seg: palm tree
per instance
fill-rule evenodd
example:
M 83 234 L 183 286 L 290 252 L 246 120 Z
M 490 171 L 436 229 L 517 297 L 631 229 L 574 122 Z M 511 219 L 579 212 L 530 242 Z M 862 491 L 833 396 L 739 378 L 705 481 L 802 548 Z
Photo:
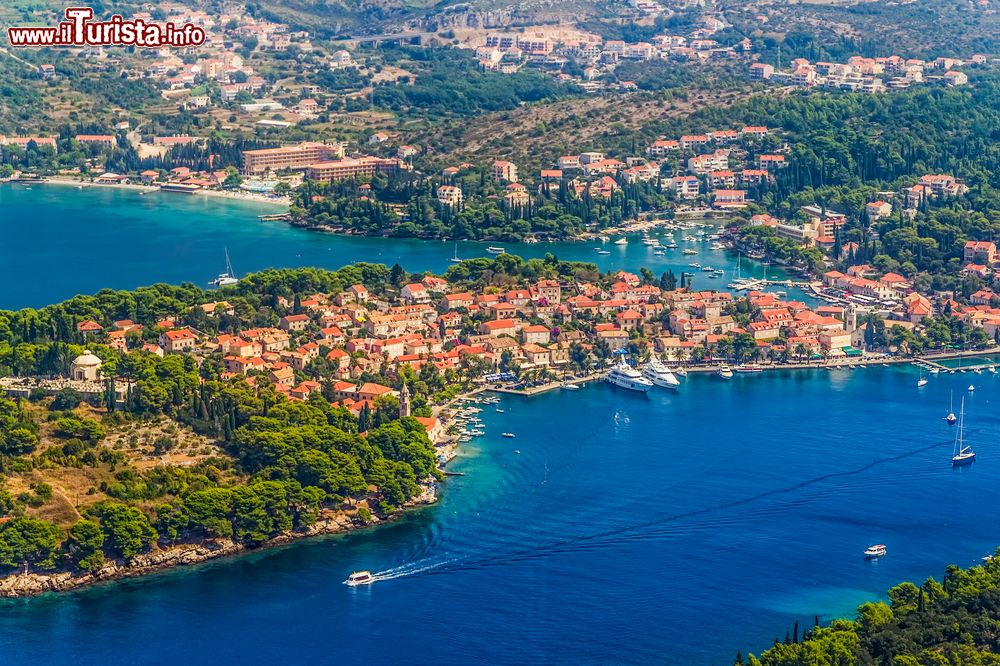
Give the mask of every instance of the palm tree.
M 808 348 L 802 343 L 798 343 L 795 347 L 794 351 L 795 355 L 801 363 L 802 358 L 808 354 Z

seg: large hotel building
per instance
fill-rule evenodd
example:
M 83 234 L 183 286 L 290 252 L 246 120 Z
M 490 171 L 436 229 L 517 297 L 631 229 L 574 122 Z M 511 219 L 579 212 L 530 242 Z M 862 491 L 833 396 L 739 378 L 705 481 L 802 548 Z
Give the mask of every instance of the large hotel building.
M 243 151 L 243 165 L 242 174 L 247 175 L 259 175 L 267 170 L 276 171 L 280 169 L 303 169 L 313 164 L 332 158 L 339 158 L 344 156 L 345 147 L 343 143 L 327 144 L 315 142 L 305 142 L 297 145 L 277 148 Z
M 320 182 L 328 182 L 360 176 L 372 176 L 378 173 L 390 174 L 402 169 L 400 160 L 371 157 L 361 157 L 319 162 L 309 165 L 306 169 L 306 178 Z

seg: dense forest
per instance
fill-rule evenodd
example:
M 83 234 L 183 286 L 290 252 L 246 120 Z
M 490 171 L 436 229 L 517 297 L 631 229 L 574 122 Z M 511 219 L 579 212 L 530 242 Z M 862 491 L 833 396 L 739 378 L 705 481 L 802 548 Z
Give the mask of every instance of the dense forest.
M 888 603 L 874 602 L 859 606 L 855 620 L 837 620 L 826 627 L 815 626 L 799 636 L 797 624 L 783 642 L 777 641 L 758 658 L 750 655 L 746 663 L 740 655 L 734 663 L 769 666 L 800 666 L 826 664 L 891 664 L 899 666 L 984 666 L 1000 664 L 1000 635 L 996 629 L 1000 620 L 1000 559 L 994 558 L 982 565 L 964 569 L 954 566 L 948 567 L 941 582 L 929 577 L 920 587 L 907 581 L 888 590 Z
M 577 194 L 565 180 L 551 189 L 527 193 L 527 201 L 515 203 L 505 198 L 505 188 L 495 183 L 483 167 L 468 167 L 448 180 L 405 172 L 391 176 L 377 176 L 367 183 L 346 180 L 325 184 L 307 182 L 296 191 L 292 213 L 303 225 L 322 226 L 369 235 L 388 235 L 408 237 L 516 241 L 527 239 L 571 239 L 586 231 L 595 231 L 616 225 L 645 211 L 664 209 L 672 198 L 662 182 L 629 184 L 619 177 L 611 197 L 593 196 L 588 188 Z M 453 208 L 438 201 L 435 194 L 440 184 L 453 184 L 461 187 L 465 199 L 462 205 Z
M 416 77 L 412 85 L 393 85 L 376 87 L 372 95 L 373 104 L 412 116 L 468 116 L 487 112 L 513 109 L 522 104 L 581 94 L 574 86 L 560 83 L 541 72 L 530 70 L 509 74 L 483 72 L 472 52 L 451 48 L 382 47 L 382 55 L 386 60 L 415 73 Z

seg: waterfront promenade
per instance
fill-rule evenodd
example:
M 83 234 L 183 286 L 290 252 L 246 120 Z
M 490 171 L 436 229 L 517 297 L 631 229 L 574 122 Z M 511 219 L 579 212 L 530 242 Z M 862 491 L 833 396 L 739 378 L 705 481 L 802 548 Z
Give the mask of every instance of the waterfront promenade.
M 1000 363 L 985 363 L 953 368 L 941 365 L 938 361 L 1000 355 L 1000 346 L 994 346 L 986 349 L 976 350 L 932 353 L 920 356 L 903 357 L 886 354 L 869 354 L 857 357 L 783 363 L 759 363 L 753 364 L 763 372 L 826 369 L 853 369 L 879 365 L 923 365 L 930 368 L 947 371 L 975 372 L 1000 367 Z M 601 369 L 582 376 L 571 376 L 523 388 L 515 388 L 520 383 L 488 384 L 483 389 L 514 395 L 533 396 L 561 388 L 565 384 L 582 385 L 603 378 L 609 369 Z M 719 371 L 719 361 L 697 364 L 683 364 L 684 370 L 689 373 L 714 373 Z M 676 363 L 669 366 L 675 368 L 680 367 Z

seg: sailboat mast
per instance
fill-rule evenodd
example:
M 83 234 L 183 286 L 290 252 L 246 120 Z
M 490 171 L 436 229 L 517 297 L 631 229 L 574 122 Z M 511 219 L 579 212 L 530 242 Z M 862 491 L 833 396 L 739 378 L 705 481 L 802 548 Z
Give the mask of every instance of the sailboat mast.
M 963 438 L 964 416 L 964 397 L 961 402 L 959 420 L 956 435 L 955 450 L 956 454 L 961 453 L 964 447 Z

